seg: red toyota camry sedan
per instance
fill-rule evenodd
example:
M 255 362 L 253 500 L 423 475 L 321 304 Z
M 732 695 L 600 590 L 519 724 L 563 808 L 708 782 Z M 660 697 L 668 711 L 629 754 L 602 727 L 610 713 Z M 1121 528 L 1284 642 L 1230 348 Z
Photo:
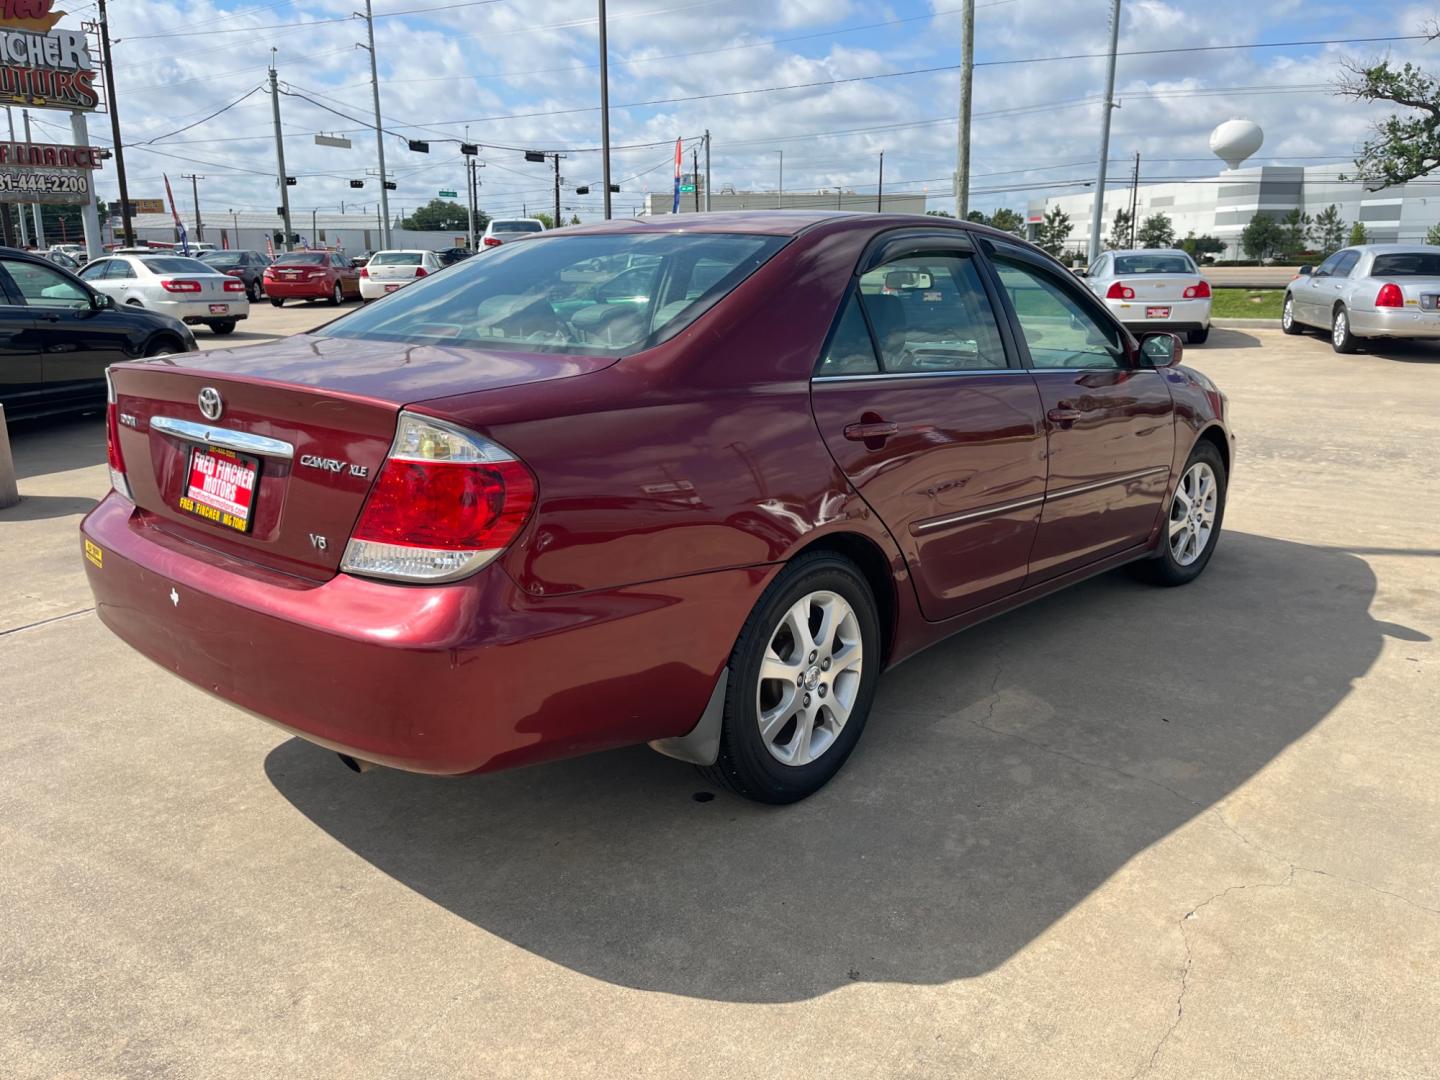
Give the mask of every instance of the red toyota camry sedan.
M 346 764 L 465 775 L 645 741 L 744 796 L 777 803 L 805 798 L 837 772 L 860 738 L 882 671 L 949 633 L 1126 562 L 1160 584 L 1183 585 L 1204 571 L 1219 538 L 1233 449 L 1224 396 L 1204 375 L 1180 365 L 1179 339 L 1156 333 L 1137 341 L 1066 269 L 1024 241 L 980 226 L 901 216 L 773 212 L 670 217 L 564 229 L 465 262 L 312 332 L 264 347 L 180 355 L 111 367 L 108 422 L 112 491 L 82 524 L 82 553 L 101 619 L 133 647 L 197 686 L 341 755 Z

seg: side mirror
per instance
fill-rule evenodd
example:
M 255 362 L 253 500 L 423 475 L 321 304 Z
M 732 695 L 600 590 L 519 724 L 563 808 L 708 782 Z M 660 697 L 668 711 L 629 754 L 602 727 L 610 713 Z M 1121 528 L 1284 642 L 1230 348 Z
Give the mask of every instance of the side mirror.
M 1298 276 L 1310 276 L 1313 272 L 1313 266 L 1307 264 L 1299 266 L 1298 270 Z
M 1154 368 L 1159 369 L 1174 366 L 1180 363 L 1183 356 L 1183 345 L 1178 335 L 1167 332 L 1156 332 L 1144 335 L 1140 342 L 1141 354 Z
M 103 293 L 93 293 L 91 302 L 93 310 L 105 310 L 112 309 L 116 306 L 114 299 L 111 295 Z

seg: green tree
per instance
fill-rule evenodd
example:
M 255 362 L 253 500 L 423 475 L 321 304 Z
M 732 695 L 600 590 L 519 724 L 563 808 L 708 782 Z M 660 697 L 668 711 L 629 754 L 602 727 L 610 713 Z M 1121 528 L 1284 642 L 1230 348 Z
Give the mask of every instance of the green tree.
M 1336 204 L 1332 204 L 1314 216 L 1312 239 L 1322 259 L 1345 246 L 1346 230 Z
M 1424 242 L 1428 245 L 1440 246 L 1440 223 L 1432 226 L 1427 231 Z
M 1260 260 L 1273 254 L 1281 240 L 1282 228 L 1272 217 L 1256 213 L 1241 234 L 1241 247 L 1249 258 Z
M 944 210 L 927 210 L 926 212 L 927 216 L 934 216 L 953 219 L 954 215 Z
M 985 224 L 987 219 L 983 213 L 977 210 L 969 210 L 966 216 L 966 220 L 971 223 Z
M 454 202 L 435 198 L 409 215 L 400 222 L 402 228 L 423 231 L 451 231 L 459 229 L 467 229 L 469 224 L 469 214 L 466 207 Z M 480 220 L 483 216 L 487 224 L 489 217 L 477 211 L 477 228 L 481 228 Z
M 1363 223 L 1357 220 L 1350 229 L 1347 246 L 1354 246 L 1368 243 L 1368 233 Z
M 1362 144 L 1355 157 L 1356 177 L 1372 187 L 1394 186 L 1427 175 L 1440 166 L 1440 81 L 1408 62 L 1395 69 L 1387 60 L 1367 66 L 1346 62 L 1337 93 L 1365 102 L 1389 102 L 1410 111 L 1391 116 L 1376 123 L 1371 137 Z M 1432 26 L 1427 31 L 1433 41 L 1440 34 L 1440 28 Z
M 1025 228 L 1025 222 L 1023 216 L 1011 209 L 1002 207 L 993 212 L 984 222 L 992 227 L 1019 236 L 1024 236 Z
M 1059 257 L 1070 237 L 1073 223 L 1070 216 L 1058 204 L 1046 212 L 1036 231 L 1036 244 L 1052 255 Z
M 1218 254 L 1224 251 L 1226 246 L 1224 242 L 1213 236 L 1207 234 L 1197 237 L 1192 230 L 1179 244 L 1180 248 L 1188 253 L 1198 262 L 1207 254 Z
M 1175 242 L 1175 232 L 1172 220 L 1164 213 L 1156 213 L 1145 219 L 1139 230 L 1137 240 L 1142 248 L 1172 248 Z
M 1132 218 L 1130 212 L 1125 209 L 1121 209 L 1116 212 L 1106 244 L 1111 250 L 1128 248 L 1131 242 L 1130 238 Z
M 1276 245 L 1276 253 L 1288 257 L 1296 256 L 1307 248 L 1314 221 L 1297 207 L 1286 214 L 1279 222 L 1280 235 Z

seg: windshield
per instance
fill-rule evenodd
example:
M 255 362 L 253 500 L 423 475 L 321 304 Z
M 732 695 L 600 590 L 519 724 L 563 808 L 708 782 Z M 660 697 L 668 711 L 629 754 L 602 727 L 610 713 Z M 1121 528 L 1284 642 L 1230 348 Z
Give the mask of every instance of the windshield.
M 492 222 L 491 233 L 533 233 L 545 231 L 543 227 L 539 222 L 522 220 L 498 221 Z
M 1371 277 L 1440 277 L 1440 252 L 1408 252 L 1404 253 L 1376 255 L 1371 273 Z
M 241 260 L 239 254 L 232 252 L 218 252 L 202 256 L 200 260 L 214 267 L 235 266 L 241 265 Z
M 414 266 L 422 264 L 423 256 L 418 252 L 381 252 L 372 257 L 369 261 L 370 265 L 398 265 Z
M 142 264 L 153 272 L 169 274 L 183 273 L 188 274 L 213 274 L 215 268 L 197 259 L 178 257 L 141 257 Z
M 327 253 L 292 253 L 278 256 L 273 265 L 326 265 L 330 261 Z
M 1141 255 L 1115 256 L 1115 274 L 1121 275 L 1170 274 L 1192 274 L 1197 272 L 1194 266 L 1186 256 L 1174 254 Z
M 438 275 L 431 276 L 369 308 L 358 310 L 317 331 L 321 336 L 386 340 L 406 344 L 440 344 L 545 352 L 614 355 L 650 346 L 673 335 L 715 304 L 784 245 L 785 237 L 724 234 L 630 234 L 550 237 L 530 244 L 499 248 L 484 258 L 467 260 Z

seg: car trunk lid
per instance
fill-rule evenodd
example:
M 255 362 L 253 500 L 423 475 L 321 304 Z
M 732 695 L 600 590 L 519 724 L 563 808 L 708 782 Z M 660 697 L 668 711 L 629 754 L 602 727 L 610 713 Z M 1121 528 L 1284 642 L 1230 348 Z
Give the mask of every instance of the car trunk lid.
M 323 581 L 336 573 L 343 550 L 392 441 L 399 409 L 416 401 L 583 374 L 613 364 L 614 358 L 515 354 L 303 336 L 270 346 L 166 357 L 159 361 L 114 366 L 118 439 L 132 498 L 144 514 L 144 524 L 199 545 L 300 577 Z M 216 463 L 245 474 L 254 467 L 253 486 L 241 479 L 242 495 L 230 489 L 221 498 L 246 505 L 242 528 L 239 514 L 219 515 L 191 490 Z M 220 413 L 202 414 L 201 397 L 205 390 L 219 396 Z
M 369 277 L 373 280 L 383 282 L 398 282 L 414 280 L 417 276 L 417 271 L 423 268 L 420 263 L 400 263 L 382 262 L 378 263 L 373 260 L 366 267 Z
M 1140 274 L 1138 275 L 1120 275 L 1119 280 L 1126 286 L 1134 290 L 1134 303 L 1172 302 L 1185 300 L 1185 290 L 1198 285 L 1201 279 L 1197 274 Z

